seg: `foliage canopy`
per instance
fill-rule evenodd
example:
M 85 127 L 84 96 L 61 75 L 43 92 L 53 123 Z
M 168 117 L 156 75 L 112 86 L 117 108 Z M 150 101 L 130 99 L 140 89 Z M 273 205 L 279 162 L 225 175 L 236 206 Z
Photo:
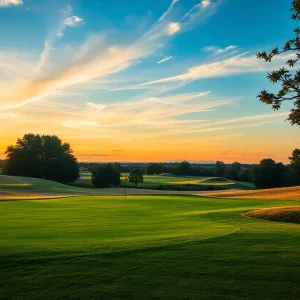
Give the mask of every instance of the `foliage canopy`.
M 262 90 L 257 97 L 258 97 L 260 101 L 268 105 L 272 105 L 273 110 L 278 110 L 284 101 L 293 101 L 294 105 L 287 119 L 293 125 L 300 126 L 300 71 L 295 67 L 300 57 L 300 28 L 296 27 L 294 30 L 295 37 L 286 42 L 284 46 L 280 49 L 277 46 L 268 53 L 265 51 L 257 53 L 257 58 L 265 60 L 265 62 L 270 62 L 279 55 L 284 53 L 288 53 L 287 57 L 286 67 L 283 67 L 278 70 L 269 73 L 267 77 L 272 84 L 280 83 L 282 88 L 276 93 L 271 93 L 266 90 Z M 292 3 L 291 13 L 292 11 L 292 19 L 299 21 L 300 19 L 300 0 L 294 0 Z
M 92 173 L 92 182 L 96 187 L 101 188 L 107 188 L 111 186 L 116 186 L 120 184 L 120 170 L 119 170 L 117 165 L 112 163 L 108 163 L 106 164 L 98 164 L 93 166 Z
M 8 146 L 6 151 L 7 159 L 5 164 L 3 173 L 7 175 L 41 178 L 65 183 L 72 182 L 79 177 L 79 167 L 69 143 L 64 143 L 56 136 L 33 134 L 25 134 L 23 137 L 18 139 L 15 145 Z

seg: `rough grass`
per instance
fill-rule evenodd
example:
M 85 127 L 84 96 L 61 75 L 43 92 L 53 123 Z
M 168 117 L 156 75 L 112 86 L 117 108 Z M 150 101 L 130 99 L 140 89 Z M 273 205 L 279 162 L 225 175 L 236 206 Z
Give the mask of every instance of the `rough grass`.
M 205 192 L 201 193 L 201 195 L 217 197 L 236 198 L 240 198 L 240 199 L 244 198 L 261 199 L 272 199 L 295 200 L 300 200 L 300 186 L 294 186 L 296 187 L 276 188 L 271 189 L 253 190 L 234 190 Z
M 246 212 L 245 215 L 250 217 L 268 220 L 280 222 L 300 223 L 300 206 L 298 207 L 279 207 L 262 209 Z
M 87 196 L 45 201 L 0 201 L 0 299 L 7 299 L 143 299 L 242 299 L 299 299 L 300 263 L 299 241 L 300 237 L 300 225 L 267 221 L 244 217 L 243 212 L 260 208 L 266 208 L 274 206 L 300 206 L 296 201 L 268 201 L 251 199 L 207 198 L 183 195 L 158 195 L 148 196 L 111 197 Z

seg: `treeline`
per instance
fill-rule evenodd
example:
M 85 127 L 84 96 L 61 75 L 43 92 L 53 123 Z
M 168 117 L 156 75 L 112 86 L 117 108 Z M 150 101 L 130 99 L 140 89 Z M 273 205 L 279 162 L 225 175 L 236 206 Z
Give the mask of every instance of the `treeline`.
M 217 161 L 214 165 L 206 165 L 192 164 L 186 161 L 178 163 L 151 163 L 147 164 L 133 163 L 114 163 L 107 166 L 99 167 L 104 164 L 88 163 L 78 163 L 76 158 L 73 154 L 70 144 L 62 142 L 57 136 L 26 134 L 23 137 L 18 139 L 15 145 L 8 146 L 5 153 L 7 157 L 6 161 L 0 160 L 0 168 L 3 168 L 3 174 L 17 176 L 21 176 L 41 178 L 66 183 L 73 183 L 79 176 L 79 167 L 92 172 L 94 177 L 95 185 L 98 177 L 98 185 L 109 186 L 110 184 L 117 185 L 120 183 L 119 176 L 120 173 L 130 173 L 134 170 L 129 179 L 133 182 L 142 182 L 142 174 L 152 175 L 165 173 L 170 175 L 185 176 L 222 177 L 236 181 L 253 182 L 257 188 L 265 188 L 282 187 L 300 185 L 300 149 L 295 149 L 289 159 L 290 163 L 285 165 L 270 158 L 264 159 L 257 165 L 244 165 L 238 162 L 227 164 L 221 161 Z M 105 183 L 106 180 L 110 175 L 112 183 Z
M 202 165 L 192 164 L 186 161 L 178 163 L 167 163 L 131 164 L 123 165 L 119 163 L 114 163 L 115 168 L 119 170 L 122 173 L 129 173 L 134 169 L 138 169 L 142 174 L 151 175 L 156 175 L 163 174 L 167 175 L 186 176 L 221 177 L 236 181 L 250 182 L 254 183 L 257 188 L 267 188 L 284 187 L 300 185 L 300 149 L 295 149 L 289 159 L 291 164 L 285 165 L 280 162 L 275 162 L 272 158 L 262 159 L 258 165 L 244 165 L 238 162 L 227 164 L 221 161 L 217 161 L 213 166 L 206 167 Z M 99 165 L 94 163 L 80 163 L 80 166 L 92 172 L 95 165 Z
M 217 161 L 215 165 L 211 165 L 207 166 L 202 164 L 192 164 L 186 161 L 178 163 L 154 163 L 144 164 L 128 163 L 124 164 L 120 163 L 113 163 L 120 171 L 122 173 L 130 173 L 134 169 L 140 170 L 143 174 L 150 175 L 159 175 L 164 173 L 166 174 L 178 176 L 188 176 L 211 177 L 222 177 L 234 180 L 245 181 L 247 182 L 251 180 L 250 172 L 253 165 L 243 165 L 237 162 L 227 165 L 223 162 Z M 80 167 L 87 171 L 92 172 L 95 166 L 100 163 L 86 163 L 82 162 L 79 163 Z

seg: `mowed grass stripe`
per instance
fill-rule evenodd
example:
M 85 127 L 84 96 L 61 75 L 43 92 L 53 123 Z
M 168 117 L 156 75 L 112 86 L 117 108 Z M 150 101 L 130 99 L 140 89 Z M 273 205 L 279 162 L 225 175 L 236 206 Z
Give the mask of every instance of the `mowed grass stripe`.
M 294 224 L 271 222 L 245 217 L 242 212 L 258 208 L 299 205 L 297 201 L 207 198 L 191 196 L 157 196 L 129 196 L 126 200 L 122 197 L 80 197 L 65 199 L 34 201 L 10 201 L 0 202 L 0 233 L 1 239 L 0 256 L 0 294 L 3 299 L 230 299 L 299 299 L 300 266 L 299 240 L 300 236 L 300 225 Z

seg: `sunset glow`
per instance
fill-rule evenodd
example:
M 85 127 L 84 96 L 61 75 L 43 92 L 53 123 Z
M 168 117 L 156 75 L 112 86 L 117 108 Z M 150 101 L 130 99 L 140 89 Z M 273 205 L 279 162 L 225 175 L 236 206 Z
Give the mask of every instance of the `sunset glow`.
M 265 20 L 259 16 L 267 10 L 269 0 L 251 1 L 246 13 L 240 0 L 194 0 L 132 1 L 135 5 L 120 4 L 116 7 L 115 1 L 68 1 L 0 0 L 0 159 L 5 157 L 4 153 L 7 146 L 26 133 L 53 134 L 70 143 L 79 161 L 168 161 L 173 160 L 214 161 L 255 163 L 267 157 L 286 163 L 292 150 L 299 147 L 299 129 L 285 121 L 291 106 L 288 102 L 277 112 L 259 102 L 256 97 L 260 90 L 267 87 L 273 88 L 266 78 L 267 73 L 283 65 L 288 58 L 286 54 L 277 58 L 271 63 L 266 63 L 256 58 L 256 53 L 286 40 L 292 32 L 294 24 L 289 18 L 289 7 L 284 0 L 278 0 L 271 8 L 270 19 Z M 272 18 L 282 20 L 281 32 L 271 28 Z

